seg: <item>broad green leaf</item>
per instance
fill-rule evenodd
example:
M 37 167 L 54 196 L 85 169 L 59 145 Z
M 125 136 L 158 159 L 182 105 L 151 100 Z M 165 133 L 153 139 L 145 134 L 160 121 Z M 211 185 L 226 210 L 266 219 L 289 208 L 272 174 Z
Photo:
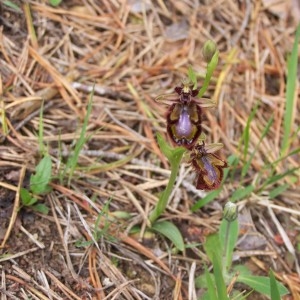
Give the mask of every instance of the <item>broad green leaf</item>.
M 268 277 L 260 276 L 253 276 L 240 274 L 238 278 L 237 277 L 237 282 L 240 282 L 245 284 L 252 288 L 256 291 L 265 295 L 271 297 L 270 284 L 270 280 Z M 285 288 L 285 286 L 280 283 L 278 283 L 278 287 L 280 295 L 282 296 L 290 292 Z
M 59 5 L 62 1 L 63 0 L 49 0 L 50 5 L 55 7 Z
M 35 175 L 31 175 L 30 180 L 30 187 L 31 191 L 35 194 L 40 194 L 48 192 L 49 190 L 48 184 L 50 183 L 52 172 L 52 162 L 50 156 L 46 155 L 39 163 L 36 168 L 36 172 Z
M 243 275 L 247 275 L 245 276 L 251 275 L 251 271 L 244 265 L 236 265 L 233 267 L 233 271 L 234 273 L 237 272 L 241 275 L 239 276 Z
M 205 275 L 207 286 L 209 298 L 211 300 L 217 300 L 219 299 L 216 292 L 216 288 L 215 284 L 211 275 L 208 271 L 206 265 L 205 268 Z
M 270 282 L 271 298 L 273 300 L 281 300 L 280 294 L 279 292 L 278 285 L 273 272 L 272 271 L 271 269 L 269 272 Z
M 21 188 L 20 193 L 21 198 L 22 202 L 23 205 L 26 206 L 30 206 L 37 202 L 38 200 L 36 198 L 32 197 L 28 190 L 24 188 Z
M 24 188 L 21 188 L 20 190 L 20 194 L 23 204 L 28 203 L 30 201 L 32 197 L 28 190 Z
M 228 297 L 225 283 L 222 270 L 223 270 L 221 260 L 217 251 L 214 250 L 212 253 L 213 273 L 214 273 L 216 288 L 217 286 L 218 299 L 226 300 L 228 299 L 229 300 L 229 297 Z
M 155 231 L 163 235 L 173 242 L 173 243 L 176 247 L 178 249 L 181 251 L 185 250 L 184 249 L 184 242 L 181 233 L 177 227 L 172 223 L 168 221 L 158 221 L 160 222 L 155 222 L 151 228 Z
M 40 213 L 47 215 L 49 213 L 49 209 L 45 204 L 39 203 L 37 204 L 33 206 L 32 205 L 32 209 Z
M 211 262 L 212 262 L 213 258 L 212 254 L 215 253 L 216 256 L 221 260 L 223 249 L 223 248 L 220 241 L 219 234 L 212 234 L 208 236 L 204 245 L 204 247 L 205 251 Z

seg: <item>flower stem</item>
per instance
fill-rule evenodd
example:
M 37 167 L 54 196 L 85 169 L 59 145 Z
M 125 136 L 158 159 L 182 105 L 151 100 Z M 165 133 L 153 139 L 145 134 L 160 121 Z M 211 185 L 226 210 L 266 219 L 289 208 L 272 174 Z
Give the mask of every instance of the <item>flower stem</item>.
M 182 157 L 185 151 L 185 149 L 179 148 L 173 150 L 171 155 L 172 156 L 168 157 L 171 164 L 171 172 L 168 184 L 167 184 L 166 188 L 161 195 L 157 204 L 154 209 L 150 214 L 149 219 L 152 225 L 165 210 L 168 204 L 168 201 L 175 183 L 177 176 L 178 171 Z

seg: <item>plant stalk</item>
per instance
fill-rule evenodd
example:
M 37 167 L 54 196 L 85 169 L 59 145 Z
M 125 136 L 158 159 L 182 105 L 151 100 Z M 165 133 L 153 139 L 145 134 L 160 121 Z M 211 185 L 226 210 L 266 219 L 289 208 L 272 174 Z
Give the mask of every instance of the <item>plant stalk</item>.
M 149 217 L 149 221 L 150 221 L 152 225 L 157 219 L 165 210 L 167 206 L 168 202 L 170 196 L 176 180 L 181 160 L 184 153 L 184 151 L 180 151 L 175 154 L 174 157 L 171 162 L 171 172 L 170 176 L 169 181 L 164 191 L 161 195 L 157 204 L 154 209 L 151 213 Z

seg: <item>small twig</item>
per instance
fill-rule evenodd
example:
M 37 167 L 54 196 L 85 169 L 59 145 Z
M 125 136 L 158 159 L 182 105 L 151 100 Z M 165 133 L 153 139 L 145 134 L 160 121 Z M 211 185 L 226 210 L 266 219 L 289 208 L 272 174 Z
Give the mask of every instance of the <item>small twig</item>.
M 133 101 L 132 97 L 129 93 L 121 92 L 111 89 L 111 88 L 95 84 L 96 85 L 90 84 L 90 85 L 77 82 L 74 82 L 71 84 L 74 89 L 82 91 L 87 93 L 91 93 L 93 90 L 95 95 L 104 96 L 106 96 L 113 99 L 121 99 L 125 101 Z
M 21 128 L 32 119 L 37 116 L 39 115 L 40 111 L 40 109 L 37 110 L 30 114 L 24 119 L 18 123 L 15 127 L 15 129 L 16 131 L 20 129 Z M 44 105 L 44 109 L 43 110 L 45 111 L 53 105 L 53 102 L 49 102 Z

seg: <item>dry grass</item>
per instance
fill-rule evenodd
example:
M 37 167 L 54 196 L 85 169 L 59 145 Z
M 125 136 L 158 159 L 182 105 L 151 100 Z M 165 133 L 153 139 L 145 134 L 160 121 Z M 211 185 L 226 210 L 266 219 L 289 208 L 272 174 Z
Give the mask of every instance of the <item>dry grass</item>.
M 209 140 L 224 143 L 224 157 L 233 154 L 240 155 L 239 141 L 251 110 L 259 102 L 259 107 L 251 126 L 249 152 L 254 150 L 269 119 L 274 115 L 274 124 L 258 148 L 244 182 L 240 183 L 238 177 L 225 184 L 219 199 L 196 213 L 190 213 L 190 206 L 206 193 L 194 189 L 194 173 L 185 165 L 180 169 L 179 181 L 164 217 L 174 221 L 191 241 L 189 230 L 196 230 L 203 235 L 217 230 L 224 204 L 238 186 L 257 181 L 261 184 L 270 175 L 260 170 L 280 156 L 285 98 L 286 58 L 292 47 L 299 10 L 296 2 L 277 1 L 279 10 L 267 1 L 142 1 L 140 11 L 136 11 L 139 1 L 107 0 L 64 1 L 57 9 L 49 6 L 46 1 L 30 1 L 26 4 L 14 0 L 25 13 L 19 13 L 1 3 L 0 52 L 0 86 L 2 121 L 8 125 L 7 134 L 2 127 L 0 153 L 1 178 L 0 189 L 2 255 L 0 259 L 2 299 L 188 299 L 188 282 L 201 273 L 207 257 L 188 252 L 175 255 L 170 251 L 168 242 L 146 231 L 143 242 L 142 236 L 147 226 L 147 217 L 169 177 L 168 164 L 158 148 L 155 138 L 156 132 L 165 132 L 165 107 L 152 101 L 157 95 L 171 92 L 186 74 L 188 66 L 203 74 L 206 66 L 201 54 L 201 47 L 208 38 L 216 41 L 220 50 L 220 62 L 207 94 L 218 103 L 217 109 L 205 111 L 204 130 Z M 299 180 L 293 184 L 285 176 L 276 185 L 290 183 L 290 188 L 270 202 L 267 188 L 259 193 L 253 193 L 238 203 L 244 232 L 251 233 L 250 238 L 241 240 L 237 256 L 256 274 L 267 274 L 269 266 L 275 270 L 277 278 L 287 285 L 294 299 L 300 299 L 300 283 L 297 271 L 300 219 Z M 37 135 L 41 102 L 45 100 L 44 121 L 44 140 L 55 164 L 53 172 L 56 177 L 79 136 L 90 93 L 95 83 L 92 112 L 87 129 L 89 138 L 85 144 L 79 160 L 80 169 L 76 170 L 70 186 L 53 181 L 53 191 L 40 200 L 50 207 L 50 215 L 43 215 L 24 209 L 20 210 L 19 189 L 28 184 L 28 179 L 39 160 Z M 299 166 L 299 155 L 289 157 L 275 167 L 278 174 Z M 128 235 L 129 229 L 139 223 L 142 229 L 139 235 Z M 114 218 L 119 210 L 130 214 L 130 218 L 122 220 Z M 292 123 L 299 125 L 299 101 Z M 296 138 L 290 149 L 300 147 Z M 197 235 L 194 242 L 202 242 L 204 237 Z M 79 247 L 77 241 L 92 241 Z M 295 254 L 295 260 L 288 259 L 291 252 Z M 109 212 L 103 213 L 109 200 Z

